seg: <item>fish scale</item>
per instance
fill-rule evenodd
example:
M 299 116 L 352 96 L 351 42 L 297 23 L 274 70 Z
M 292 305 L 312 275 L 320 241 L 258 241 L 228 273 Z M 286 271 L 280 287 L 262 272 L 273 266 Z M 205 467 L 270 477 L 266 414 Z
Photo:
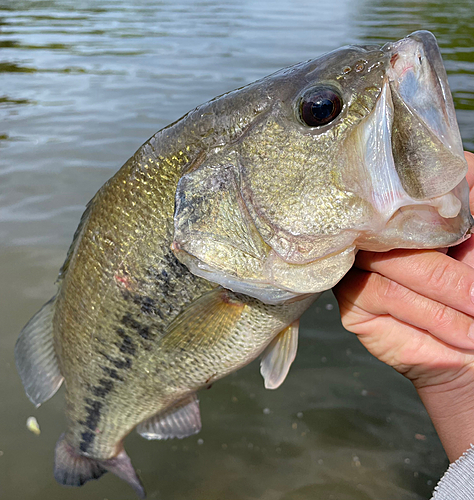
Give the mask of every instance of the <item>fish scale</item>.
M 69 443 L 97 458 L 108 458 L 116 453 L 116 438 L 110 444 L 107 413 L 115 414 L 119 408 L 125 423 L 114 422 L 114 428 L 129 430 L 128 413 L 125 402 L 130 402 L 133 414 L 141 414 L 140 406 L 146 407 L 148 416 L 150 406 L 157 405 L 155 401 L 143 403 L 142 397 L 134 398 L 138 392 L 133 381 L 135 372 L 141 373 L 154 343 L 166 325 L 186 305 L 211 288 L 209 283 L 192 275 L 169 252 L 172 234 L 173 193 L 163 190 L 161 177 L 148 175 L 151 159 L 134 158 L 125 170 L 111 180 L 99 194 L 83 229 L 85 234 L 74 251 L 74 259 L 62 281 L 57 301 L 56 318 L 63 318 L 55 330 L 61 369 L 67 381 L 69 372 L 71 376 L 66 395 L 68 405 Z M 152 217 L 165 243 L 151 252 L 157 237 L 151 232 L 144 234 L 147 227 L 130 217 L 132 211 L 144 220 Z M 162 161 L 167 168 L 164 172 L 167 183 L 173 179 L 177 183 L 181 164 Z M 148 198 L 134 195 L 142 191 L 140 185 L 144 182 L 156 195 L 154 204 L 150 204 Z M 87 296 L 90 300 L 88 310 L 73 299 L 78 295 Z M 156 301 L 160 302 L 156 314 L 151 307 L 143 308 L 142 297 L 149 298 L 148 306 Z M 120 380 L 104 377 L 105 370 L 117 370 Z M 105 238 L 123 242 L 119 250 L 106 244 Z M 148 272 L 151 268 L 155 274 L 166 273 L 167 281 L 160 281 Z M 153 333 L 153 339 L 144 339 L 139 330 L 147 329 Z M 97 226 L 112 229 L 95 234 Z M 94 363 L 84 358 L 96 352 Z M 108 392 L 102 397 L 96 397 L 97 388 L 102 392 Z M 76 398 L 85 391 L 84 386 L 90 388 L 82 398 Z M 173 283 L 172 291 L 162 283 Z M 89 333 L 82 325 L 92 325 Z M 61 351 L 61 345 L 68 345 L 68 350 Z M 117 334 L 121 329 L 127 336 Z M 112 386 L 108 391 L 103 390 L 107 385 Z M 83 332 L 80 336 L 75 333 L 79 330 Z

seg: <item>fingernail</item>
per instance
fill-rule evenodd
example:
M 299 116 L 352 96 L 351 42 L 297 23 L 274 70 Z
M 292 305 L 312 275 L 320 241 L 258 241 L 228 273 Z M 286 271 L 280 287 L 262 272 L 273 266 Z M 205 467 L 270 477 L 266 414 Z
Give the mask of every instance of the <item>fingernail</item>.
M 474 283 L 471 287 L 470 292 L 471 301 L 474 303 Z

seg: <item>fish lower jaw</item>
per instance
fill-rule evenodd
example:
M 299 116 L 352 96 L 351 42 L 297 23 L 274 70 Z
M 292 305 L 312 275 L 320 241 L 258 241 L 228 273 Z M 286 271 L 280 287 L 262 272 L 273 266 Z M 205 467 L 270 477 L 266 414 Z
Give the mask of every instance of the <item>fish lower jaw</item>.
M 389 226 L 391 221 L 395 221 L 399 217 L 407 216 L 411 218 L 415 218 L 432 226 L 441 226 L 446 225 L 445 219 L 450 218 L 454 218 L 457 214 L 447 217 L 441 213 L 442 209 L 441 207 L 436 207 L 425 204 L 423 205 L 409 205 L 400 207 L 393 215 L 388 224 Z
M 462 212 L 453 217 L 447 218 L 441 215 L 442 207 L 417 204 L 403 206 L 396 210 L 383 229 L 376 231 L 372 230 L 361 233 L 355 242 L 358 249 L 370 251 L 383 252 L 398 248 L 404 248 L 431 249 L 454 246 L 469 238 L 473 223 Z
M 401 211 L 417 211 L 431 209 L 432 212 L 443 219 L 452 219 L 457 217 L 461 213 L 463 205 L 463 200 L 466 196 L 465 189 L 463 182 L 446 193 L 432 198 L 418 199 L 411 197 L 402 187 L 396 175 L 390 175 L 389 180 L 379 192 L 374 188 L 368 200 L 374 211 L 379 222 L 376 229 L 381 229 L 387 224 Z M 366 228 L 372 231 L 376 230 L 371 223 L 371 227 Z
M 462 205 L 461 201 L 452 193 L 449 193 L 440 197 L 434 198 L 427 203 L 429 205 L 435 208 L 438 212 L 441 217 L 446 218 L 454 218 L 460 213 Z
M 422 200 L 408 199 L 404 200 L 391 216 L 389 220 L 393 219 L 397 212 L 406 212 L 408 211 L 419 214 L 430 214 L 430 218 L 429 221 L 435 223 L 440 216 L 443 219 L 452 219 L 458 216 L 462 207 L 462 203 L 456 195 L 451 192 L 447 193 L 447 194 L 427 200 Z

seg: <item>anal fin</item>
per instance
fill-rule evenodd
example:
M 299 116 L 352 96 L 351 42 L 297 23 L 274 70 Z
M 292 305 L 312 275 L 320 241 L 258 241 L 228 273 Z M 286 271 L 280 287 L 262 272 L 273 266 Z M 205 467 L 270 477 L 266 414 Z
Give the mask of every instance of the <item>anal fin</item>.
M 56 297 L 52 297 L 33 317 L 22 330 L 15 346 L 15 357 L 17 369 L 28 397 L 37 407 L 53 396 L 62 384 L 63 378 L 60 372 L 54 348 L 53 337 L 53 320 Z
M 136 429 L 139 434 L 143 437 L 150 440 L 155 439 L 183 438 L 198 433 L 201 429 L 201 422 L 199 406 L 199 402 L 195 393 L 182 400 L 176 405 L 162 413 L 154 416 L 138 425 Z
M 276 389 L 283 383 L 296 356 L 298 341 L 299 319 L 292 323 L 275 337 L 265 350 L 262 356 L 260 371 L 264 379 L 265 389 Z

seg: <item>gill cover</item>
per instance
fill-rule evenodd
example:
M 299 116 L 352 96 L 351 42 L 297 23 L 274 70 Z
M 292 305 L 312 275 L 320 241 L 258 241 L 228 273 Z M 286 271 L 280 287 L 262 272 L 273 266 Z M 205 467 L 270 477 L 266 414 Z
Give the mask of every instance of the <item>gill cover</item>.
M 172 248 L 177 257 L 195 274 L 231 290 L 251 296 L 270 304 L 276 304 L 296 297 L 301 294 L 312 293 L 328 288 L 339 281 L 352 265 L 354 256 L 354 247 L 350 246 L 341 252 L 313 262 L 298 265 L 286 262 L 260 236 L 240 194 L 239 175 L 231 163 L 226 165 L 204 166 L 182 177 L 178 185 L 176 201 L 174 242 Z

